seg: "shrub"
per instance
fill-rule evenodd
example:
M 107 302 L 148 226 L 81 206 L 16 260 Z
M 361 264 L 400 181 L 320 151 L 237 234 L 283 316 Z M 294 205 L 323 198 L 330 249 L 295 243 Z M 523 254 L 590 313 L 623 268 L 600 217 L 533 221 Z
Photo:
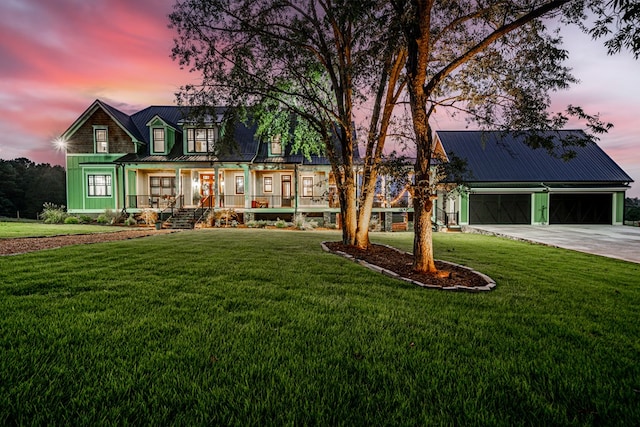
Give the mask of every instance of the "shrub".
M 274 224 L 276 228 L 286 228 L 287 226 L 287 225 L 286 221 L 282 220 L 283 219 L 278 218 L 276 222 Z
M 69 216 L 64 219 L 64 223 L 67 224 L 79 224 L 80 222 L 79 218 L 78 218 L 74 216 Z
M 249 228 L 264 228 L 268 225 L 267 221 L 261 220 L 253 220 L 247 222 L 246 225 Z M 234 220 L 232 222 L 232 227 L 234 226 L 233 224 Z M 237 223 L 236 221 L 236 225 L 237 227 Z
M 109 224 L 113 224 L 117 222 L 118 216 L 119 215 L 110 209 L 106 209 L 104 213 L 104 215 L 107 219 L 107 221 Z
M 233 223 L 234 219 L 238 223 L 238 214 L 232 209 L 227 210 L 215 211 L 215 217 L 216 221 L 219 221 L 220 225 L 224 225 L 226 226 Z
M 216 214 L 212 208 L 207 214 L 205 223 L 210 227 L 214 226 L 219 227 L 220 225 L 218 221 L 216 221 Z
M 63 223 L 67 215 L 64 205 L 59 206 L 48 202 L 43 204 L 43 210 L 40 216 L 43 220 L 44 223 L 51 224 L 58 224 Z
M 293 223 L 296 228 L 300 230 L 311 230 L 318 227 L 318 222 L 313 220 L 309 221 L 310 220 L 307 220 L 306 216 L 302 214 L 299 214 L 294 217 Z
M 125 221 L 125 225 L 129 226 L 136 225 L 137 223 L 136 219 L 134 218 L 133 214 L 130 214 L 128 218 Z
M 141 218 L 144 220 L 147 225 L 153 225 L 157 220 L 158 219 L 158 215 L 156 211 L 149 209 L 144 209 L 140 214 Z
M 79 219 L 81 223 L 86 224 L 90 223 L 94 220 L 89 216 L 85 215 L 81 215 L 80 217 L 79 215 Z
M 106 224 L 110 221 L 105 214 L 101 214 L 96 218 L 97 223 L 102 224 Z

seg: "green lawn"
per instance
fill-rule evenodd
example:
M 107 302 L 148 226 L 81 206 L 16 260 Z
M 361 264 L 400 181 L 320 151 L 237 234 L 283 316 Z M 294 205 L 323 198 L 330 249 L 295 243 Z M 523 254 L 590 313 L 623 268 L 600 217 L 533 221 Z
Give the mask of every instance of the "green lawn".
M 338 240 L 338 232 L 216 229 L 169 234 L 140 239 L 74 247 L 0 258 L 0 424 L 5 424 L 287 425 L 640 425 L 640 265 L 536 245 L 478 235 L 435 234 L 436 256 L 474 267 L 497 280 L 496 290 L 478 294 L 432 291 L 391 279 L 319 249 L 321 240 Z M 373 234 L 374 240 L 410 250 L 411 233 Z
M 0 221 L 0 239 L 5 238 L 34 237 L 74 234 L 82 234 L 102 232 L 108 232 L 121 231 L 128 228 L 116 226 L 107 226 L 80 224 L 46 224 L 38 222 L 29 221 L 25 222 L 9 221 Z

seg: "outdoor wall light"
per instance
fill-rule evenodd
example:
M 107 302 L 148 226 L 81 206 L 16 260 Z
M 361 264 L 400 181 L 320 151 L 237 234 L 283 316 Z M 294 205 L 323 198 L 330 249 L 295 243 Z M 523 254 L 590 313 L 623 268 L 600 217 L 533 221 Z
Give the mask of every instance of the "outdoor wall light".
M 52 142 L 57 151 L 66 151 L 68 141 L 62 137 L 56 137 Z

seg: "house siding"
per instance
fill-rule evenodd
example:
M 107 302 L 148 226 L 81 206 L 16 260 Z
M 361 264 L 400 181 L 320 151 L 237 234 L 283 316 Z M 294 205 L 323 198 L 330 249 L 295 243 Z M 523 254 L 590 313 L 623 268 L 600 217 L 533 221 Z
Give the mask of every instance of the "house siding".
M 617 225 L 622 225 L 624 222 L 624 216 L 625 196 L 625 192 L 615 192 L 614 195 L 614 205 L 615 209 L 613 217 L 614 217 L 614 223 Z
M 95 153 L 94 140 L 94 126 L 104 126 L 107 128 L 109 153 L 120 153 L 120 155 L 135 152 L 135 145 L 129 135 L 103 110 L 99 108 L 79 127 L 67 141 L 67 154 L 90 154 Z
M 118 155 L 67 155 L 67 210 L 71 213 L 90 213 L 101 212 L 107 209 L 118 209 L 118 202 L 119 194 L 118 190 L 121 177 L 113 163 L 118 157 Z M 102 175 L 111 175 L 111 196 L 89 197 L 87 193 L 87 176 L 91 174 Z
M 533 194 L 533 223 L 539 225 L 548 224 L 549 218 L 548 219 L 549 209 L 549 194 L 546 192 L 538 192 Z
M 469 225 L 469 193 L 464 193 L 460 195 L 459 204 L 460 207 L 459 222 L 462 225 Z

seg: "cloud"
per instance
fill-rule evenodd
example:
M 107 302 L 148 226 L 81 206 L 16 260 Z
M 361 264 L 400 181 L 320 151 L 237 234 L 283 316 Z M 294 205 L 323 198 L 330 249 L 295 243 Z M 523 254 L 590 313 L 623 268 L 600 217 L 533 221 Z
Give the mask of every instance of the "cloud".
M 172 104 L 177 87 L 188 82 L 191 77 L 169 58 L 173 35 L 167 27 L 172 1 L 143 0 L 134 2 L 119 0 L 55 0 L 46 2 L 38 0 L 6 0 L 0 3 L 0 54 L 3 59 L 0 63 L 0 131 L 3 136 L 0 146 L 0 157 L 11 158 L 32 155 L 35 159 L 46 159 L 48 153 L 57 163 L 64 160 L 51 151 L 50 141 L 61 133 L 97 98 L 116 104 L 123 104 L 122 110 L 130 112 L 151 104 Z

